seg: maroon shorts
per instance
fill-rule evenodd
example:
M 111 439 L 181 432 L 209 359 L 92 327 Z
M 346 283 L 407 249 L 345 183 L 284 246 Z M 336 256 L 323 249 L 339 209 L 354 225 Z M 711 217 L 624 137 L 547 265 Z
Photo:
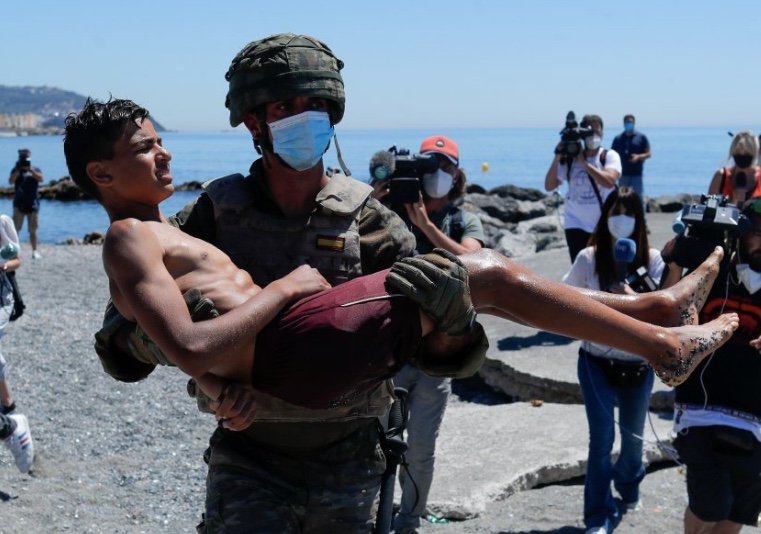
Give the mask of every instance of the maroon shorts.
M 252 384 L 264 392 L 295 404 L 312 408 L 323 408 L 340 405 L 355 397 L 365 394 L 384 380 L 393 376 L 418 350 L 422 338 L 418 306 L 402 295 L 390 295 L 383 286 L 388 270 L 358 278 L 299 301 L 287 309 L 259 333 L 256 344 Z

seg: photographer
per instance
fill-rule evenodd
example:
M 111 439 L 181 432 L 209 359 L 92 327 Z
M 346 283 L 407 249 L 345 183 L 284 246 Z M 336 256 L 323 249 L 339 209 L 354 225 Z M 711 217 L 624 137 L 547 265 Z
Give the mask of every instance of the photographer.
M 459 168 L 459 149 L 454 141 L 442 135 L 434 135 L 425 139 L 420 146 L 419 155 L 434 157 L 436 165 L 419 179 L 418 202 L 398 204 L 388 193 L 388 180 L 373 180 L 374 196 L 383 198 L 409 222 L 416 239 L 418 253 L 428 253 L 438 246 L 455 254 L 463 254 L 481 249 L 485 240 L 482 224 L 476 215 L 452 204 L 465 193 L 466 179 L 464 171 Z M 421 519 L 427 517 L 426 507 L 433 476 L 435 444 L 451 390 L 451 379 L 431 377 L 408 363 L 394 378 L 394 385 L 408 390 L 407 404 L 410 412 L 407 427 L 407 476 L 402 476 L 401 508 L 394 521 L 395 533 L 411 532 L 420 527 Z M 375 161 L 384 154 L 376 154 L 370 165 L 372 175 L 374 166 L 382 161 Z M 389 160 L 387 166 L 400 167 Z
M 606 150 L 601 147 L 603 135 L 603 121 L 598 115 L 585 115 L 581 123 L 581 128 L 574 128 L 571 124 L 575 125 L 574 115 L 570 112 L 566 128 L 560 133 L 564 136 L 555 149 L 555 155 L 545 177 L 545 189 L 550 192 L 556 189 L 564 182 L 569 182 L 565 200 L 565 214 L 564 229 L 572 263 L 581 249 L 585 247 L 600 217 L 602 204 L 615 187 L 621 174 L 621 163 L 619 155 L 613 150 Z M 575 133 L 583 139 L 584 150 L 569 150 L 578 145 L 578 137 L 568 142 L 566 133 Z
M 726 312 L 736 311 L 740 317 L 740 326 L 728 343 L 702 362 L 687 380 L 676 388 L 674 430 L 678 433 L 674 443 L 681 460 L 687 467 L 687 487 L 689 503 L 684 516 L 684 533 L 739 533 L 743 524 L 756 526 L 761 512 L 761 396 L 757 393 L 761 379 L 761 248 L 761 199 L 757 198 L 746 203 L 743 213 L 750 223 L 750 228 L 738 237 L 730 234 L 728 245 L 736 245 L 736 253 L 722 263 L 722 268 L 700 313 L 700 323 Z M 679 240 L 673 240 L 664 250 L 665 256 L 681 257 L 674 245 L 679 246 Z
M 13 220 L 17 233 L 22 229 L 24 218 L 28 219 L 28 226 L 33 260 L 41 257 L 37 249 L 37 235 L 39 206 L 38 189 L 39 185 L 43 180 L 43 175 L 40 169 L 31 165 L 31 152 L 28 148 L 18 150 L 19 158 L 11 171 L 9 178 L 9 183 L 14 185 Z
M 714 195 L 726 195 L 731 202 L 741 208 L 746 200 L 750 198 L 761 196 L 761 168 L 758 164 L 759 141 L 753 132 L 746 130 L 734 134 L 729 151 L 729 158 L 733 159 L 734 165 L 720 168 L 715 173 L 710 183 L 708 193 Z

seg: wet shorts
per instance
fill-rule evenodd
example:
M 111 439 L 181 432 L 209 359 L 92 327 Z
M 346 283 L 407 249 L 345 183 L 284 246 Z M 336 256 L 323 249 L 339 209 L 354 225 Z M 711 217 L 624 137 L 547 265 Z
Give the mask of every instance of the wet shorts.
M 711 522 L 726 520 L 747 525 L 756 526 L 761 512 L 761 443 L 748 431 L 726 426 L 689 427 L 686 432 L 677 436 L 674 443 L 681 459 L 687 466 L 687 486 L 690 510 L 702 521 Z
M 371 391 L 382 381 L 393 376 L 418 350 L 422 338 L 418 306 L 402 295 L 389 295 L 384 286 L 387 270 L 358 278 L 299 301 L 285 311 L 257 335 L 252 381 L 254 387 L 291 403 L 312 408 L 323 408 L 340 406 Z

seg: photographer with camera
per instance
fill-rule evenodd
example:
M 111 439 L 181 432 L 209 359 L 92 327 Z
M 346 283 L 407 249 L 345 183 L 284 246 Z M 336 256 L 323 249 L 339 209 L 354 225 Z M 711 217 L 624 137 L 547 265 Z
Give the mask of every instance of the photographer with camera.
M 43 175 L 40 169 L 31 165 L 31 150 L 21 148 L 18 152 L 19 157 L 9 176 L 9 183 L 14 185 L 13 220 L 17 233 L 22 229 L 24 218 L 28 219 L 28 227 L 33 260 L 41 257 L 37 249 L 37 234 L 39 205 L 38 188 L 43 179 Z
M 565 201 L 565 214 L 564 229 L 572 263 L 579 252 L 585 247 L 600 217 L 602 204 L 615 187 L 621 174 L 621 163 L 619 155 L 613 150 L 603 149 L 601 145 L 603 136 L 603 121 L 598 115 L 585 115 L 580 126 L 576 123 L 574 112 L 569 112 L 565 127 L 561 132 L 561 140 L 555 149 L 555 155 L 545 177 L 545 190 L 554 191 L 564 182 L 569 183 Z
M 708 241 L 706 249 L 723 240 L 728 253 L 700 315 L 701 324 L 725 312 L 738 312 L 741 326 L 726 345 L 704 360 L 692 375 L 682 384 L 676 387 L 674 429 L 677 433 L 674 444 L 687 470 L 688 505 L 684 517 L 684 533 L 737 533 L 746 525 L 757 526 L 761 507 L 761 396 L 757 393 L 761 379 L 761 243 L 761 197 L 746 202 L 741 215 L 723 198 L 704 197 L 701 204 L 686 207 L 681 220 L 687 222 L 687 232 L 692 238 Z M 689 267 L 701 259 L 685 253 L 685 248 L 696 249 L 689 237 L 681 236 L 668 243 L 662 254 L 682 267 Z M 709 216 L 698 217 L 701 211 Z
M 376 153 L 371 160 L 370 167 L 374 196 L 382 198 L 409 223 L 416 240 L 418 253 L 428 253 L 437 247 L 459 255 L 481 249 L 485 240 L 482 224 L 476 215 L 453 204 L 464 194 L 466 186 L 466 174 L 459 166 L 459 148 L 453 140 L 443 135 L 435 135 L 426 138 L 421 144 L 418 156 L 408 156 L 406 151 L 388 151 Z M 394 377 L 394 385 L 408 390 L 409 419 L 407 425 L 406 475 L 401 477 L 402 493 L 400 510 L 394 520 L 394 528 L 397 533 L 413 532 L 420 527 L 421 518 L 427 518 L 426 507 L 434 471 L 435 444 L 451 390 L 451 378 L 431 377 L 409 363 Z
M 710 183 L 708 193 L 712 195 L 722 195 L 727 196 L 730 202 L 741 208 L 747 199 L 761 196 L 761 169 L 758 165 L 759 140 L 752 131 L 746 130 L 734 134 L 729 151 L 729 158 L 733 160 L 734 165 L 720 168 L 715 173 Z
M 589 534 L 605 534 L 611 532 L 620 519 L 621 512 L 611 490 L 611 481 L 620 495 L 624 512 L 636 509 L 639 502 L 639 486 L 646 473 L 642 460 L 643 445 L 642 436 L 654 378 L 653 370 L 642 357 L 584 340 L 579 351 L 577 370 L 589 428 L 589 444 L 584 494 L 584 520 Z M 563 281 L 569 285 L 588 289 L 609 291 L 626 280 L 640 292 L 655 289 L 660 283 L 665 268 L 659 250 L 650 248 L 641 197 L 631 188 L 623 187 L 609 194 L 603 205 L 601 217 L 587 247 L 580 252 Z M 616 423 L 614 408 L 618 404 L 618 423 L 620 427 L 620 454 L 614 464 L 611 459 Z M 681 273 L 674 272 L 661 286 L 667 287 L 677 282 Z M 641 267 L 645 269 L 643 276 L 648 277 L 649 285 L 636 284 Z M 628 246 L 628 255 L 622 258 L 619 252 L 623 245 Z

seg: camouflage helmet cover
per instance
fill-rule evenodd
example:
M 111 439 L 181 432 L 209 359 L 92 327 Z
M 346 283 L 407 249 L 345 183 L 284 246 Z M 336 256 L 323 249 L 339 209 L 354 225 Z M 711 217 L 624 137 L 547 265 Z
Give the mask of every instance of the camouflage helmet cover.
M 344 66 L 342 61 L 335 56 L 327 45 L 310 36 L 285 33 L 271 36 L 248 44 L 234 58 L 225 76 L 230 85 L 225 103 L 230 112 L 230 124 L 234 127 L 242 123 L 244 114 L 265 103 L 303 96 L 321 97 L 333 102 L 331 117 L 334 124 L 339 123 L 344 114 L 345 100 L 344 86 L 340 71 Z

